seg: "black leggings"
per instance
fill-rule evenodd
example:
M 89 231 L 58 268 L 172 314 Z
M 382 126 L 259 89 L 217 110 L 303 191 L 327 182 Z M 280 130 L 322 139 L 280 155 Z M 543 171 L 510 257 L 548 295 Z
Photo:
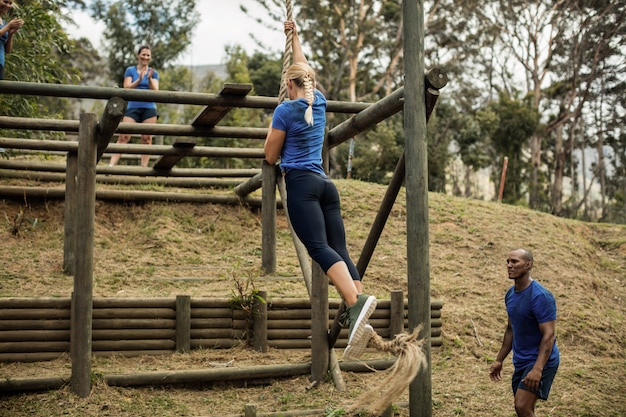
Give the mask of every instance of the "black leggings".
M 337 262 L 344 261 L 347 265 L 353 281 L 362 279 L 348 253 L 346 242 L 345 231 L 340 209 L 340 199 L 335 184 L 329 179 L 314 172 L 298 170 L 290 170 L 285 177 L 287 192 L 287 204 L 289 216 L 294 230 L 306 248 L 312 259 L 318 263 L 325 273 Z

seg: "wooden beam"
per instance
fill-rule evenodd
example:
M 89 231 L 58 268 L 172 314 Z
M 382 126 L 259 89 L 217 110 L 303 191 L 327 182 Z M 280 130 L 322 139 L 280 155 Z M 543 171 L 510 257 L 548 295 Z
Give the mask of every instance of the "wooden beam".
M 117 97 L 113 97 L 108 101 L 97 127 L 96 135 L 97 153 L 97 157 L 96 161 L 100 160 L 121 120 L 122 122 L 127 105 L 127 102 L 121 98 Z
M 273 110 L 278 104 L 277 97 L 249 96 L 251 97 L 188 92 L 157 90 L 122 89 L 115 87 L 104 87 L 73 85 L 51 84 L 30 82 L 10 81 L 5 80 L 0 85 L 0 94 L 9 94 L 81 98 L 102 99 L 107 100 L 113 97 L 120 97 L 127 101 L 138 101 L 212 106 L 219 105 L 247 108 L 259 108 Z M 341 101 L 327 100 L 327 112 L 334 113 L 357 113 L 370 106 L 370 103 L 357 103 Z
M 194 119 L 191 126 L 213 127 L 221 120 L 232 110 L 233 106 L 223 105 L 209 105 L 200 111 L 200 112 Z M 252 84 L 225 83 L 218 96 L 227 96 L 232 98 L 241 97 L 245 97 L 252 89 Z
M 153 166 L 154 170 L 164 171 L 168 171 L 175 166 L 177 162 L 181 160 L 183 157 L 188 156 L 196 145 L 194 142 L 182 141 L 176 141 L 172 146 L 177 152 L 173 154 L 165 155 L 158 159 Z
M 77 165 L 76 212 L 76 218 L 65 220 L 74 222 L 74 248 L 80 248 L 81 256 L 76 256 L 76 260 L 71 309 L 71 345 L 70 352 L 72 368 L 71 383 L 71 392 L 85 399 L 91 391 L 92 320 L 92 308 L 94 276 L 94 235 L 96 188 L 96 167 L 97 147 L 95 142 L 97 125 L 96 114 L 84 113 L 80 115 L 79 144 Z
M 97 175 L 96 180 L 98 184 L 129 185 L 157 185 L 186 188 L 229 188 L 238 187 L 246 178 L 235 178 L 231 179 L 215 178 L 193 177 L 186 178 L 162 177 L 142 177 L 115 175 Z M 51 182 L 66 183 L 66 175 L 62 173 L 34 172 L 23 172 L 4 170 L 0 169 L 0 178 L 8 178 L 32 180 L 40 182 Z M 66 206 L 68 200 L 66 199 Z
M 100 200 L 129 201 L 156 201 L 206 203 L 239 205 L 243 203 L 252 207 L 261 207 L 261 198 L 247 197 L 243 199 L 235 195 L 202 194 L 170 192 L 149 191 L 97 190 L 95 199 Z M 60 188 L 28 187 L 8 186 L 0 186 L 0 194 L 4 198 L 18 198 L 23 200 L 25 197 L 32 198 L 59 199 L 64 199 L 65 195 L 64 190 Z

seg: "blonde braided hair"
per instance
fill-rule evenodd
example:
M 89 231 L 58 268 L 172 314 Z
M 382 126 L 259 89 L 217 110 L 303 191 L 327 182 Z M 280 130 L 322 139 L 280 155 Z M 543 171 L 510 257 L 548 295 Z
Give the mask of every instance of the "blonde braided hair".
M 295 83 L 299 88 L 304 88 L 305 94 L 305 98 L 308 104 L 308 108 L 305 112 L 304 118 L 308 125 L 312 126 L 314 124 L 312 107 L 314 99 L 315 79 L 315 71 L 306 63 L 299 62 L 290 66 L 287 70 L 285 76 L 285 80 L 290 80 Z

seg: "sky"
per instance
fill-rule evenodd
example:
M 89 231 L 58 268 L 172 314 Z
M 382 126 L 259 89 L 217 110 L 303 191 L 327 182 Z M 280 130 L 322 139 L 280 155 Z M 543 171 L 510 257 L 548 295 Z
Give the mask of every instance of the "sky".
M 260 39 L 280 52 L 284 47 L 285 39 L 280 26 L 276 32 L 266 28 L 241 11 L 239 7 L 242 3 L 251 11 L 262 13 L 260 7 L 253 0 L 199 0 L 196 5 L 201 19 L 195 28 L 191 45 L 188 52 L 178 62 L 183 65 L 211 65 L 223 63 L 225 57 L 224 48 L 228 45 L 239 45 L 250 54 L 259 48 L 249 35 L 252 31 Z M 78 12 L 73 12 L 72 17 L 78 26 L 66 28 L 72 37 L 87 37 L 95 48 L 102 47 L 102 33 L 105 28 L 104 24 L 93 21 L 86 13 Z

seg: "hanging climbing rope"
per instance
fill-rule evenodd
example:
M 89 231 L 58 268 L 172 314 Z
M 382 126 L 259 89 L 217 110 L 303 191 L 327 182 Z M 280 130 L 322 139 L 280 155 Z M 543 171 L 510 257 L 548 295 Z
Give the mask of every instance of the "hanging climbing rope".
M 283 64 L 281 82 L 278 99 L 278 102 L 281 103 L 287 99 L 287 87 L 286 80 L 284 79 L 286 72 L 289 67 L 291 63 L 292 48 L 293 38 L 293 30 L 289 30 L 286 35 L 286 42 L 284 51 L 283 56 Z M 288 21 L 293 21 L 293 11 L 292 4 L 290 0 L 286 0 L 286 15 Z

